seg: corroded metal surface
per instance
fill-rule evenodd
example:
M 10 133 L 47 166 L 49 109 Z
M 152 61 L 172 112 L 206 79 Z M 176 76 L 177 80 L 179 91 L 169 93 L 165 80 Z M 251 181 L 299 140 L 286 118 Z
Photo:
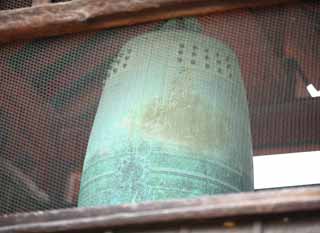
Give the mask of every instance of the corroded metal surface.
M 171 21 L 160 29 L 137 37 L 131 40 L 122 48 L 112 64 L 101 99 L 90 138 L 83 171 L 80 191 L 79 206 L 87 206 L 110 205 L 128 203 L 135 203 L 150 200 L 174 199 L 253 190 L 252 151 L 249 114 L 245 91 L 237 58 L 232 50 L 220 41 L 201 35 L 201 28 L 196 19 L 177 21 Z

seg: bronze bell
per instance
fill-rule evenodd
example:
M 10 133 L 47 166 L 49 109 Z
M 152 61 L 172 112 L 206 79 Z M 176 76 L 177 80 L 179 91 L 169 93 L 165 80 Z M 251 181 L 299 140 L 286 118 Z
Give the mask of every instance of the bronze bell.
M 195 19 L 186 19 L 183 28 L 176 20 L 170 21 L 163 28 L 133 38 L 121 49 L 111 68 L 100 102 L 91 134 L 84 165 L 80 191 L 79 206 L 111 205 L 168 199 L 187 198 L 224 193 L 247 191 L 253 190 L 252 150 L 249 114 L 244 86 L 237 57 L 231 49 L 221 41 L 202 35 L 201 30 Z

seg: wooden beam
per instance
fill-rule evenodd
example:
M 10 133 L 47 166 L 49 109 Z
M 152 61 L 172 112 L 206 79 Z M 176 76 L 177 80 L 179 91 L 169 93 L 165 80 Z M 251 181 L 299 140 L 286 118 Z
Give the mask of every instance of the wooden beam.
M 233 194 L 223 195 L 194 199 L 160 202 L 151 202 L 143 204 L 117 206 L 101 208 L 82 208 L 30 213 L 26 214 L 11 215 L 0 217 L 0 233 L 13 232 L 17 233 L 28 232 L 38 233 L 59 232 L 77 232 L 82 231 L 95 232 L 90 230 L 94 229 L 107 230 L 105 229 L 132 226 L 138 226 L 150 224 L 163 224 L 167 226 L 174 223 L 196 221 L 210 220 L 211 221 L 223 218 L 230 219 L 248 217 L 275 216 L 281 214 L 287 214 L 291 213 L 320 211 L 320 187 L 308 187 L 274 191 L 266 191 L 262 192 Z
M 142 0 L 138 1 L 130 0 L 93 0 L 89 1 L 85 0 L 76 0 L 78 1 L 65 2 L 54 4 L 42 5 L 34 7 L 0 12 L 0 43 L 23 39 L 29 39 L 52 36 L 91 30 L 103 29 L 136 24 L 185 16 L 205 15 L 210 13 L 223 12 L 229 10 L 251 7 L 259 7 L 292 2 L 300 2 L 300 0 L 197 0 Z

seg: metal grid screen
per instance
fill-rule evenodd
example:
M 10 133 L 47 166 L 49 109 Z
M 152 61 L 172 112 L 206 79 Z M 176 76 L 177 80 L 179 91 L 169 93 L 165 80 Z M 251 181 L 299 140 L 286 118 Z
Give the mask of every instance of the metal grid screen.
M 12 213 L 38 210 L 64 208 L 77 205 L 77 197 L 82 166 L 91 129 L 101 92 L 111 67 L 111 63 L 119 50 L 127 41 L 136 36 L 149 31 L 158 29 L 164 22 L 44 39 L 0 45 L 0 158 L 0 213 Z M 291 6 L 254 10 L 244 10 L 198 18 L 204 34 L 223 41 L 233 48 L 239 59 L 250 108 L 253 140 L 255 154 L 302 151 L 318 149 L 319 144 L 319 115 L 316 109 L 320 102 L 317 98 L 311 98 L 306 89 L 306 84 L 312 84 L 319 89 L 320 85 L 319 75 L 320 71 L 320 3 L 307 3 Z
M 9 1 L 1 0 L 0 3 L 0 10 L 7 10 L 21 8 L 27 7 L 31 7 L 32 3 L 32 0 L 19 0 L 15 1 L 11 0 Z

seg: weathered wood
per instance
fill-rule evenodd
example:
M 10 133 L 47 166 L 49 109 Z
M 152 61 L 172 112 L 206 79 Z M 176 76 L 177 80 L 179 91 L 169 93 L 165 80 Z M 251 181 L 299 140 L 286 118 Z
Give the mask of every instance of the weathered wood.
M 279 217 L 273 220 L 262 220 L 260 219 L 256 221 L 228 221 L 224 222 L 223 220 L 214 223 L 206 222 L 207 223 L 190 224 L 184 223 L 179 226 L 168 227 L 164 225 L 158 226 L 149 227 L 145 228 L 133 229 L 128 228 L 125 232 L 128 233 L 304 233 L 308 232 L 316 233 L 320 232 L 320 223 L 319 218 L 307 216 L 303 218 L 297 218 Z
M 60 232 L 77 231 L 95 229 L 109 229 L 128 226 L 135 227 L 153 224 L 163 224 L 168 225 L 183 222 L 187 222 L 208 220 L 231 219 L 250 217 L 261 218 L 266 216 L 304 212 L 314 213 L 316 211 L 320 214 L 320 187 L 311 187 L 307 188 L 303 188 L 252 193 L 231 194 L 197 199 L 182 200 L 162 202 L 153 202 L 136 205 L 127 205 L 102 208 L 88 208 L 60 210 L 13 215 L 4 216 L 0 218 L 0 233 L 9 232 Z M 226 223 L 227 227 L 232 225 Z
M 44 5 L 44 4 L 48 4 L 52 1 L 48 0 L 33 0 L 32 3 L 33 6 Z
M 201 15 L 248 7 L 256 7 L 267 6 L 292 2 L 298 2 L 301 0 L 230 0 L 226 1 L 216 0 L 142 0 L 138 1 L 130 0 L 93 0 L 89 1 L 85 0 L 78 0 L 64 3 L 43 5 L 34 7 L 0 12 L 0 43 L 12 41 L 20 39 L 29 39 L 47 36 L 52 36 L 83 31 L 109 28 L 136 24 L 185 16 Z

